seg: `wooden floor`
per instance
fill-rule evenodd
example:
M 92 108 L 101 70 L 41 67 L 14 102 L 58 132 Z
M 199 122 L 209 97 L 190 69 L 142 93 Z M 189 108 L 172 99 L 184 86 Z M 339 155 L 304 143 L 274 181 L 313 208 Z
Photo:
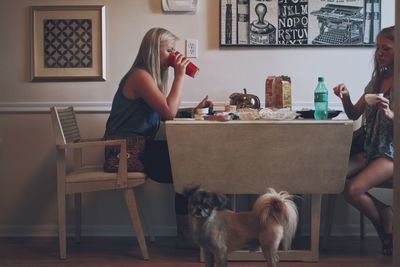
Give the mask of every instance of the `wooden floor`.
M 58 238 L 0 238 L 0 266 L 35 267 L 122 267 L 142 267 L 146 266 L 167 267 L 199 267 L 205 264 L 198 262 L 199 256 L 198 250 L 193 249 L 178 249 L 173 238 L 158 237 L 154 244 L 148 242 L 150 261 L 145 261 L 141 259 L 140 251 L 134 238 L 121 237 L 83 238 L 81 244 L 74 243 L 72 239 L 68 240 L 67 251 L 67 260 L 58 260 Z M 385 267 L 392 266 L 392 257 L 380 255 L 380 243 L 377 238 L 367 237 L 364 241 L 357 237 L 347 238 L 331 238 L 327 251 L 321 252 L 319 262 L 315 263 L 289 262 L 279 262 L 278 267 L 344 267 L 348 266 L 355 267 Z M 247 267 L 266 266 L 265 262 L 230 262 L 228 266 Z

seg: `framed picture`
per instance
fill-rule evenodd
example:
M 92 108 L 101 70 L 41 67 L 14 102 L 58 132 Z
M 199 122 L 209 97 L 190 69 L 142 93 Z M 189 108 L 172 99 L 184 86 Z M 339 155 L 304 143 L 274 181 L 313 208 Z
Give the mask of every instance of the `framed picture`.
M 380 30 L 381 24 L 381 0 L 220 0 L 220 46 L 262 46 L 266 47 L 271 46 L 374 46 L 376 36 Z
M 105 81 L 105 6 L 95 5 L 91 6 L 31 6 L 31 81 Z

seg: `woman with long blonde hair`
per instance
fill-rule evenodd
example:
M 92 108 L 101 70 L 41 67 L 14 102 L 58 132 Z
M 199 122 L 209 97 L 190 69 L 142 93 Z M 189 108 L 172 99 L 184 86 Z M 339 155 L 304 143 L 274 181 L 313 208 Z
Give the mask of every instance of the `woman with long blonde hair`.
M 166 141 L 157 141 L 152 139 L 157 131 L 160 120 L 169 120 L 175 117 L 180 106 L 186 67 L 189 63 L 188 59 L 179 54 L 174 56 L 172 63 L 169 55 L 175 52 L 175 47 L 178 37 L 167 30 L 162 28 L 152 28 L 144 36 L 134 63 L 121 80 L 113 101 L 110 115 L 107 121 L 105 135 L 105 139 L 126 138 L 128 150 L 132 151 L 132 156 L 128 161 L 128 167 L 132 168 L 128 171 L 144 171 L 150 179 L 163 183 L 172 183 L 172 175 Z M 184 225 L 187 221 L 182 219 L 187 213 L 187 200 L 181 195 L 176 193 L 175 202 L 175 211 L 177 215 L 178 235 L 185 235 L 187 231 L 186 226 L 182 229 L 179 224 Z M 115 165 L 111 165 L 117 161 L 111 158 L 119 156 L 106 148 L 106 157 L 105 170 L 115 171 Z M 168 69 L 171 64 L 174 69 L 174 75 L 171 87 L 168 91 Z M 132 161 L 133 156 L 137 156 L 140 160 Z M 145 145 L 140 141 L 146 138 Z

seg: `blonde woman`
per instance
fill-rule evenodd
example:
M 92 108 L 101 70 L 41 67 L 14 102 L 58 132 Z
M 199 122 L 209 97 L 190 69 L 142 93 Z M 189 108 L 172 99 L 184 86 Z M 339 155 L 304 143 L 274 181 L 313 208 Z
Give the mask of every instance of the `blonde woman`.
M 144 154 L 139 153 L 139 160 L 131 165 L 127 164 L 132 167 L 131 171 L 144 169 L 148 177 L 158 182 L 165 183 L 172 183 L 172 176 L 166 141 L 156 141 L 152 139 L 158 129 L 159 121 L 173 119 L 176 115 L 180 105 L 185 75 L 185 70 L 189 60 L 181 55 L 176 56 L 173 63 L 174 75 L 171 89 L 167 89 L 168 81 L 169 55 L 175 51 L 175 47 L 178 37 L 167 30 L 162 28 L 152 28 L 145 34 L 136 58 L 132 66 L 121 80 L 113 101 L 110 115 L 107 121 L 105 135 L 105 139 L 120 138 L 127 138 L 128 150 L 132 144 L 132 151 L 137 151 L 143 149 L 144 145 L 138 141 L 146 137 Z M 186 225 L 187 205 L 186 198 L 176 193 L 175 202 L 175 209 L 177 216 L 178 236 L 183 238 L 187 233 L 188 229 Z M 106 148 L 106 164 L 108 155 Z

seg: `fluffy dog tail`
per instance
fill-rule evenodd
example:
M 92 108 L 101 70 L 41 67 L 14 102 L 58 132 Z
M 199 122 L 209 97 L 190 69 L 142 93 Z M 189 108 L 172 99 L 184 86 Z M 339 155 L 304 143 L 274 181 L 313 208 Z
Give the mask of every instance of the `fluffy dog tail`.
M 290 246 L 296 231 L 298 220 L 298 211 L 296 206 L 293 200 L 293 195 L 290 195 L 287 191 L 276 192 L 273 188 L 268 188 L 266 193 L 262 195 L 258 198 L 254 204 L 253 209 L 260 217 L 260 223 L 263 225 L 268 224 L 271 220 L 277 223 L 283 227 L 283 249 L 287 250 Z

